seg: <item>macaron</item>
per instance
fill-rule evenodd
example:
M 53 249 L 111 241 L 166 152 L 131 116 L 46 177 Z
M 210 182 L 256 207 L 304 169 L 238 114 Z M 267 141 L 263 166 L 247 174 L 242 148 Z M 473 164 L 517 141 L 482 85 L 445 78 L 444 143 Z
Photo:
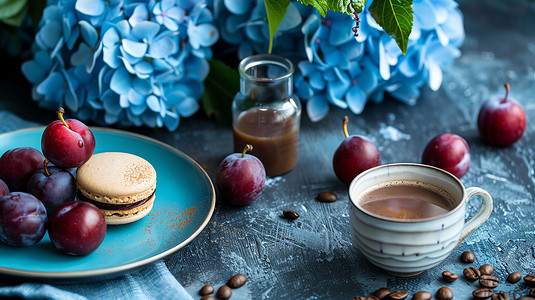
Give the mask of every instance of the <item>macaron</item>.
M 101 210 L 105 218 L 107 224 L 111 225 L 131 223 L 145 217 L 151 210 L 155 201 L 156 179 L 156 172 L 153 166 L 146 160 L 133 154 L 118 152 L 105 152 L 95 154 L 84 164 L 77 169 L 76 175 L 78 191 L 77 196 L 78 201 L 85 201 L 93 204 Z

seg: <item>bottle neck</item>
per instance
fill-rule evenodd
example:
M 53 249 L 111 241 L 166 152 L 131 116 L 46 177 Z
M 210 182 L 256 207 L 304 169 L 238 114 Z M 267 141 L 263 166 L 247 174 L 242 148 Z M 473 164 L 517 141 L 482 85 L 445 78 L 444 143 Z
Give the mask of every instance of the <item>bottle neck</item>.
M 263 55 L 255 55 L 244 59 L 240 64 L 240 89 L 241 93 L 253 100 L 259 102 L 270 102 L 279 101 L 291 97 L 293 90 L 293 64 L 288 60 L 279 56 L 262 54 Z
M 291 77 L 283 80 L 275 80 L 271 81 L 261 80 L 253 80 L 242 77 L 241 82 L 241 88 L 240 86 L 241 93 L 245 95 L 251 99 L 258 102 L 270 102 L 277 101 L 289 98 L 293 92 L 293 83 Z

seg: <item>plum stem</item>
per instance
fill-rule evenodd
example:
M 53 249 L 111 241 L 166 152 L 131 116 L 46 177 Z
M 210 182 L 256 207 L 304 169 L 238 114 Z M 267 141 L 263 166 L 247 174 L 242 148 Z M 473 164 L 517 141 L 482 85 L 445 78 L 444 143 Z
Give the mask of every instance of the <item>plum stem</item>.
M 345 116 L 343 122 L 343 128 L 344 134 L 346 138 L 350 136 L 349 135 L 347 129 L 348 118 L 349 117 Z
M 69 126 L 64 119 L 63 115 L 65 112 L 63 108 L 61 107 L 60 107 L 57 112 L 58 116 L 58 117 L 64 125 L 68 128 L 70 128 Z
M 49 177 L 51 175 L 47 167 L 47 166 L 49 162 L 49 160 L 45 158 L 44 162 L 43 162 L 45 173 L 46 176 Z
M 247 151 L 251 151 L 253 150 L 253 146 L 249 144 L 247 144 L 244 148 L 242 152 L 241 158 L 244 158 L 245 154 Z
M 506 94 L 504 98 L 502 99 L 501 103 L 505 103 L 507 100 L 509 94 L 510 88 L 510 87 L 509 83 L 505 83 L 507 84 L 504 84 L 504 86 L 506 90 Z

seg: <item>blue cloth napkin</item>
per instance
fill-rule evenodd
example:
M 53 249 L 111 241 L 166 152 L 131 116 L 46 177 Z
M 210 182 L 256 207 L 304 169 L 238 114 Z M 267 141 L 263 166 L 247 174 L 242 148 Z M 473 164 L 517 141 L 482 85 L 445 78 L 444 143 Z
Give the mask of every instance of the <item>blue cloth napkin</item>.
M 181 299 L 188 300 L 193 299 L 170 272 L 163 261 L 159 261 L 154 263 L 127 273 L 116 278 L 99 281 L 90 281 L 83 283 L 50 283 L 48 284 L 28 282 L 14 286 L 7 286 L 5 282 L 0 282 L 0 298 L 11 297 L 21 297 L 25 299 L 57 299 L 59 300 L 106 299 Z M 39 126 L 40 124 L 29 122 L 21 119 L 10 112 L 0 111 L 0 133 L 11 131 L 24 128 Z

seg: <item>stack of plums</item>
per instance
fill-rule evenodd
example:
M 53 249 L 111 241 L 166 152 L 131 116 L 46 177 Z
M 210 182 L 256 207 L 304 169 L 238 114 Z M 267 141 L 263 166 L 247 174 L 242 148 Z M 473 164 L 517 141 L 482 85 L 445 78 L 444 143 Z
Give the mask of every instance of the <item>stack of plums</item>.
M 64 110 L 60 108 L 58 112 L 59 119 L 49 124 L 44 131 L 41 140 L 42 153 L 34 148 L 24 147 L 8 150 L 0 158 L 0 240 L 9 246 L 18 247 L 34 245 L 42 239 L 48 229 L 50 239 L 55 248 L 61 252 L 72 255 L 86 255 L 94 251 L 102 242 L 106 233 L 106 225 L 103 215 L 97 207 L 86 202 L 74 201 L 76 192 L 76 182 L 71 172 L 89 160 L 95 149 L 94 135 L 86 125 L 76 119 L 63 119 Z

